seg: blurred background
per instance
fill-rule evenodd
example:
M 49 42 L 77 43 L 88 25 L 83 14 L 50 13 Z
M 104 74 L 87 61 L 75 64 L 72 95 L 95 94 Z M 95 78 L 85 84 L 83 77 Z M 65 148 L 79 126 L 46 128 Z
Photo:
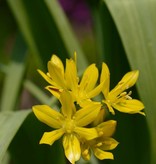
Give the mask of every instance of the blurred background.
M 38 143 L 44 131 L 50 128 L 37 121 L 31 111 L 32 105 L 39 104 L 48 104 L 52 106 L 58 106 L 56 99 L 52 97 L 44 88 L 47 84 L 38 73 L 37 68 L 47 72 L 47 62 L 50 58 L 52 54 L 57 54 L 65 64 L 65 59 L 73 56 L 75 50 L 77 53 L 79 74 L 82 75 L 83 70 L 91 63 L 96 63 L 97 67 L 101 70 L 101 63 L 106 62 L 110 68 L 111 76 L 111 88 L 113 88 L 125 73 L 131 70 L 139 69 L 140 73 L 139 79 L 136 86 L 132 88 L 134 98 L 141 99 L 145 105 L 145 109 L 146 117 L 138 114 L 134 115 L 130 115 L 116 112 L 116 115 L 110 118 L 116 119 L 118 123 L 116 132 L 113 137 L 120 143 L 113 152 L 115 159 L 111 160 L 98 161 L 94 157 L 90 162 L 81 161 L 77 163 L 81 163 L 96 164 L 100 163 L 109 164 L 156 164 L 156 132 L 155 128 L 156 122 L 156 111 L 155 109 L 156 103 L 155 99 L 156 89 L 155 85 L 156 81 L 156 19 L 156 0 L 59 0 L 6 0 L 0 0 L 0 99 L 0 108 L 1 112 L 0 119 L 0 163 L 5 164 L 35 164 L 49 164 L 56 163 L 63 164 L 68 163 L 64 156 L 61 144 L 58 140 L 52 147 L 45 145 L 39 145 Z

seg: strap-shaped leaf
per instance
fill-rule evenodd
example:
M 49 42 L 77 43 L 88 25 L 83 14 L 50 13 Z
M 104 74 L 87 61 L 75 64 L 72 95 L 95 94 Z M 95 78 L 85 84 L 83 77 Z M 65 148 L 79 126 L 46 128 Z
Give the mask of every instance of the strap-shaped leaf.
M 8 4 L 13 12 L 13 13 L 20 28 L 26 42 L 30 49 L 33 54 L 35 54 L 35 56 L 33 56 L 33 58 L 38 65 L 43 65 L 40 63 L 42 63 L 39 57 L 38 56 L 40 53 L 36 42 L 35 41 L 31 27 L 30 23 L 29 16 L 26 9 L 26 5 L 24 5 L 23 1 L 19 0 L 14 1 L 10 0 L 8 0 Z M 28 9 L 30 7 L 29 5 Z
M 0 110 L 5 111 L 10 111 L 14 110 L 15 106 L 17 102 L 17 97 L 18 99 L 20 89 L 22 84 L 22 79 L 24 75 L 26 66 L 26 62 L 25 61 L 27 53 L 27 49 L 25 43 L 23 39 L 20 35 L 18 35 L 16 41 L 13 51 L 11 60 L 7 67 L 5 78 L 3 86 L 2 97 L 0 105 Z
M 60 33 L 63 41 L 71 57 L 72 56 L 73 58 L 73 52 L 76 51 L 78 55 L 78 64 L 82 70 L 83 69 L 84 69 L 88 63 L 83 53 L 77 40 L 74 35 L 73 31 L 69 24 L 67 19 L 57 0 L 45 0 L 45 4 L 46 4 L 49 10 L 52 17 L 53 18 Z
M 8 147 L 16 133 L 22 124 L 25 119 L 31 111 L 32 110 L 21 110 L 23 111 L 13 112 L 1 112 L 0 115 L 0 164 L 2 160 Z
M 37 56 L 38 64 L 42 61 L 42 62 L 46 63 L 49 59 L 52 53 L 54 53 L 58 55 L 62 58 L 63 58 L 68 55 L 73 57 L 74 51 L 77 51 L 78 55 L 78 59 L 80 64 L 80 68 L 85 68 L 87 64 L 87 62 L 82 50 L 70 26 L 64 13 L 59 4 L 56 0 L 51 1 L 35 0 L 28 3 L 27 1 L 19 0 L 7 0 L 8 4 L 10 7 L 14 15 L 26 41 L 33 55 Z M 39 55 L 40 57 L 39 59 L 38 57 Z
M 151 139 L 151 164 L 156 163 L 156 146 L 155 142 L 156 136 L 155 130 L 156 120 L 156 109 L 155 111 L 156 103 L 155 99 L 156 89 L 155 85 L 156 83 L 156 75 L 155 77 L 156 69 L 156 21 L 155 17 L 156 13 L 156 0 L 104 0 L 114 20 L 118 30 L 124 47 L 130 64 L 133 69 L 139 69 L 140 75 L 138 85 L 138 90 L 141 97 L 145 105 L 145 111 L 148 117 L 146 117 L 149 127 Z

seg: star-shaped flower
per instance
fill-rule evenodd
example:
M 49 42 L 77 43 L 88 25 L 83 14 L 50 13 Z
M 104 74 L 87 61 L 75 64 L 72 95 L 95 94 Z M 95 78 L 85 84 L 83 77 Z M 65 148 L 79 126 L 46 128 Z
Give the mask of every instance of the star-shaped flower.
M 81 79 L 78 76 L 76 62 L 76 52 L 75 55 L 75 59 L 66 59 L 66 65 L 65 69 L 64 66 L 62 62 L 56 55 L 52 55 L 51 59 L 48 63 L 48 73 L 46 74 L 39 70 L 38 71 L 42 76 L 50 85 L 45 88 L 50 91 L 54 96 L 58 98 L 60 97 L 60 93 L 65 90 L 71 92 L 72 97 L 73 101 L 78 103 L 81 107 L 87 101 L 92 98 L 98 95 L 101 91 L 103 87 L 103 83 L 102 83 L 97 86 L 96 85 L 99 75 L 97 67 L 93 64 L 92 64 L 86 68 Z
M 112 153 L 107 151 L 112 150 L 118 145 L 118 142 L 110 136 L 114 135 L 113 134 L 116 128 L 116 121 L 112 120 L 110 120 L 105 122 L 104 122 L 98 125 L 96 128 L 99 136 L 98 137 L 91 140 L 86 141 L 82 142 L 81 147 L 82 153 L 82 157 L 86 160 L 90 160 L 91 154 L 91 150 L 92 150 L 94 154 L 97 158 L 101 160 L 108 159 L 114 159 L 114 157 Z
M 60 113 L 46 105 L 39 105 L 33 106 L 33 111 L 37 118 L 42 122 L 55 129 L 57 129 L 50 132 L 45 132 L 42 137 L 40 141 L 40 144 L 47 144 L 51 145 L 57 140 L 63 136 L 63 145 L 65 153 L 66 156 L 69 161 L 73 164 L 80 158 L 81 152 L 80 146 L 81 138 L 85 138 L 85 140 L 90 140 L 96 138 L 98 135 L 97 130 L 94 128 L 88 128 L 84 127 L 93 122 L 93 121 L 99 113 L 101 105 L 90 102 L 84 107 L 76 111 L 75 105 L 74 104 L 70 93 L 63 91 L 60 96 L 60 101 L 62 105 Z
M 115 114 L 114 109 L 118 110 L 118 111 L 131 114 L 138 113 L 145 115 L 143 111 L 142 113 L 141 111 L 144 107 L 143 103 L 140 101 L 136 99 L 132 99 L 131 94 L 131 92 L 126 93 L 128 92 L 124 91 L 126 90 L 133 86 L 136 82 L 138 78 L 139 72 L 140 71 L 136 70 L 126 73 L 118 84 L 110 91 L 110 73 L 108 68 L 106 64 L 104 63 L 102 63 L 102 70 L 100 80 L 100 82 L 104 82 L 104 86 L 102 92 L 104 96 L 104 98 L 103 103 L 108 106 L 109 111 L 113 114 Z

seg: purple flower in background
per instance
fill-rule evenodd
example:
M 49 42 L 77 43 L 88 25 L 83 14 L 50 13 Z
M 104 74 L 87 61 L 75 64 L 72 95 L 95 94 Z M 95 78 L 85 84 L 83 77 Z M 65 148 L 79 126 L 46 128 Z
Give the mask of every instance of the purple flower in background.
M 65 12 L 71 21 L 74 23 L 89 25 L 90 25 L 91 21 L 91 17 L 90 13 L 89 8 L 87 5 L 86 0 L 59 0 Z
M 87 0 L 59 0 L 60 4 L 61 5 L 71 24 L 73 30 L 82 47 L 83 51 L 87 54 L 89 54 L 88 59 L 91 61 L 89 62 L 94 62 L 96 58 L 96 54 L 95 49 L 96 51 L 96 46 L 94 38 L 94 33 L 93 28 L 94 28 L 92 16 L 91 11 L 89 7 L 89 4 L 87 4 Z

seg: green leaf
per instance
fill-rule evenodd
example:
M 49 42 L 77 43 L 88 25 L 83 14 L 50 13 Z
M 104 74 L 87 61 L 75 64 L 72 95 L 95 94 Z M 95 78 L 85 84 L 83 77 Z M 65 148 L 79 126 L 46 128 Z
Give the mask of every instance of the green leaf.
M 78 55 L 78 65 L 82 70 L 86 67 L 88 63 L 85 57 L 85 56 L 82 51 L 79 44 L 78 43 L 77 39 L 75 37 L 71 27 L 70 26 L 66 17 L 62 9 L 57 0 L 45 0 L 45 2 L 49 10 L 51 15 L 55 22 L 61 36 L 67 50 L 70 56 L 73 57 L 73 52 L 76 51 Z
M 63 59 L 68 56 L 73 56 L 74 51 L 77 51 L 78 55 L 78 60 L 80 64 L 81 62 L 81 66 L 82 70 L 85 66 L 86 67 L 87 62 L 85 57 L 81 49 L 77 40 L 74 35 L 65 15 L 62 10 L 60 6 L 56 0 L 50 1 L 36 0 L 28 2 L 29 1 L 19 0 L 9 0 L 7 1 L 12 11 L 25 39 L 28 46 L 34 56 L 38 56 L 35 58 L 40 61 L 37 63 L 42 63 L 42 62 L 46 65 L 47 61 L 51 58 L 51 54 L 55 53 L 56 54 Z
M 31 29 L 31 25 L 29 21 L 29 15 L 27 14 L 26 7 L 23 3 L 23 1 L 19 0 L 14 1 L 12 0 L 7 0 L 8 4 L 12 10 L 12 12 L 13 12 L 17 22 L 18 23 L 26 42 L 28 45 L 33 54 L 36 54 L 33 56 L 36 61 L 35 62 L 39 64 L 40 66 L 42 62 L 41 62 L 40 58 L 38 58 L 39 53 L 40 54 L 39 50 L 37 46 L 37 44 L 34 39 L 32 30 Z
M 0 109 L 3 111 L 9 111 L 14 110 L 19 94 L 20 89 L 22 84 L 22 79 L 24 75 L 25 71 L 26 65 L 25 61 L 27 53 L 27 49 L 22 37 L 20 36 L 18 36 L 16 41 L 15 46 L 13 50 L 11 61 L 7 67 L 4 83 L 3 89 L 1 97 Z
M 22 124 L 23 122 L 30 112 L 30 110 L 22 110 L 24 111 L 12 112 L 1 112 L 0 115 L 0 130 L 1 128 L 0 133 L 0 164 L 2 160 L 5 155 L 6 150 L 7 150 L 9 145 L 14 137 L 16 133 Z
M 10 154 L 7 150 L 2 160 L 2 163 L 4 164 L 8 164 L 10 161 Z
M 53 96 L 50 97 L 48 96 L 38 87 L 30 81 L 29 80 L 25 80 L 24 85 L 27 90 L 37 99 L 43 104 L 46 104 L 50 106 L 56 102 L 58 100 Z
M 23 124 L 14 138 L 9 148 L 9 151 L 11 155 L 11 161 L 16 164 L 53 164 L 51 163 L 58 164 L 65 164 L 65 158 L 62 143 L 60 140 L 57 141 L 51 146 L 44 144 L 39 144 L 39 142 L 44 132 L 54 130 L 45 125 L 37 120 L 37 119 L 33 113 L 31 113 L 27 118 Z
M 13 37 L 14 39 L 14 34 L 16 30 L 16 25 L 14 21 L 13 16 L 11 14 L 7 4 L 6 1 L 1 1 L 0 4 L 0 8 L 1 12 L 0 17 L 0 28 L 1 26 L 0 31 L 0 61 L 3 62 L 7 62 L 8 60 L 8 54 L 10 50 L 9 51 L 10 47 L 10 42 L 12 45 Z M 9 47 L 7 46 L 5 45 L 9 45 Z
M 146 156 L 147 150 L 144 155 L 137 152 L 138 156 L 140 159 L 140 163 L 145 163 L 150 164 L 156 163 L 156 141 L 155 143 L 156 135 L 155 129 L 156 119 L 156 112 L 155 108 L 156 104 L 155 98 L 156 88 L 155 86 L 156 82 L 155 69 L 156 71 L 156 45 L 155 47 L 156 39 L 156 21 L 155 17 L 156 13 L 156 0 L 116 0 L 104 0 L 113 18 L 118 30 L 124 47 L 130 64 L 133 69 L 139 69 L 140 75 L 137 87 L 138 87 L 139 94 L 141 98 L 145 105 L 145 111 L 147 115 L 146 120 L 147 118 L 148 127 L 150 132 L 151 146 L 151 161 L 147 161 Z M 141 126 L 137 128 L 145 128 L 145 126 Z M 141 138 L 144 136 L 140 136 Z

